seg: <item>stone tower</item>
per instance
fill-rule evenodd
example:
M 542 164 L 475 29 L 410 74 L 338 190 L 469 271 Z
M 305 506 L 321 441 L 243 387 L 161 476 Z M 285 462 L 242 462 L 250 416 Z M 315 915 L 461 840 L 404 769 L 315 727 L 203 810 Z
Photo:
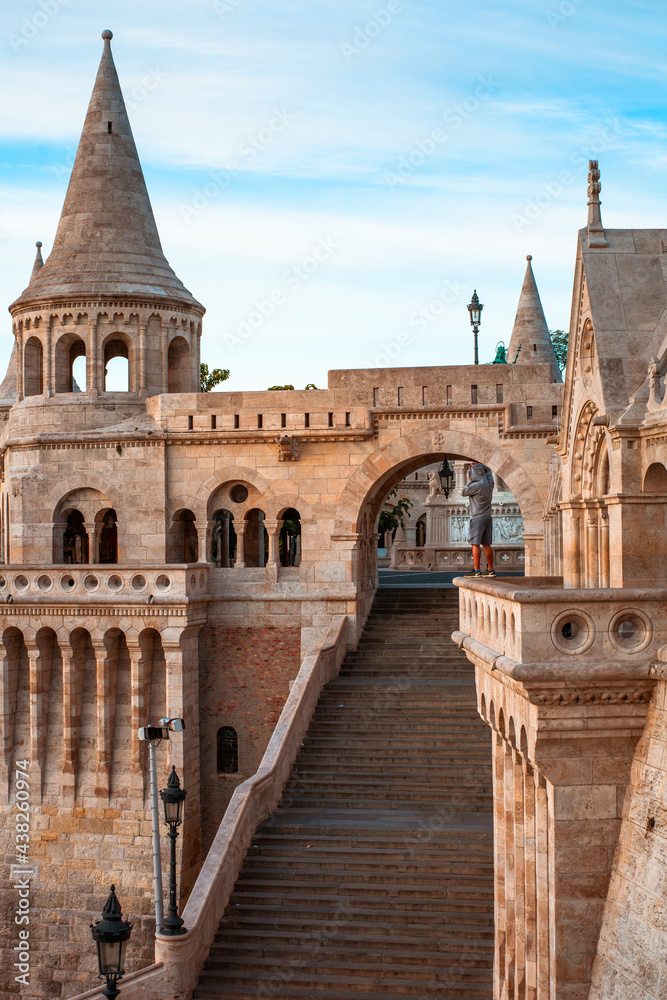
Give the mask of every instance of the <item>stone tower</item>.
M 42 267 L 39 248 L 30 283 L 10 308 L 17 347 L 13 361 L 16 366 L 16 398 L 73 392 L 72 366 L 77 357 L 86 357 L 85 393 L 95 396 L 106 391 L 105 367 L 112 358 L 123 357 L 128 360 L 128 390 L 135 399 L 165 392 L 191 392 L 199 390 L 199 346 L 203 308 L 175 275 L 163 253 L 111 51 L 111 31 L 103 31 L 104 48 L 52 251 Z
M 508 350 L 507 362 L 523 364 L 548 363 L 552 365 L 554 376 L 557 381 L 561 380 L 560 371 L 551 339 L 532 268 L 532 256 L 528 254 L 526 272 Z

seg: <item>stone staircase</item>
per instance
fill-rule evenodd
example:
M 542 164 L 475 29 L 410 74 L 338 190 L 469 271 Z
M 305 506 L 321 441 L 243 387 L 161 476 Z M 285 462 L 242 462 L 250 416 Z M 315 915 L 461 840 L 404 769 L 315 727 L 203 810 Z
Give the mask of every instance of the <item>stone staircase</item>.
M 493 860 L 490 732 L 476 714 L 473 667 L 449 639 L 458 622 L 458 593 L 452 588 L 379 590 L 357 651 L 347 655 L 339 677 L 325 687 L 278 811 L 258 829 L 194 994 L 195 998 L 253 1000 L 261 997 L 351 1000 L 446 997 L 458 1000 L 490 1000 L 492 993 L 493 915 Z

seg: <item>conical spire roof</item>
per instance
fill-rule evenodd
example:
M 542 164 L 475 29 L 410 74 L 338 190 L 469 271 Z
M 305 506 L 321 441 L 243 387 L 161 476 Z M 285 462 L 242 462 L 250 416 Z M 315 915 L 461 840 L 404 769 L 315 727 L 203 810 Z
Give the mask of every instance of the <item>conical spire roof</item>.
M 147 297 L 202 308 L 173 272 L 163 253 L 111 51 L 111 31 L 103 31 L 104 49 L 83 129 L 52 252 L 38 274 L 33 273 L 31 283 L 11 308 L 46 301 L 62 301 L 77 298 L 104 298 Z
M 532 256 L 528 254 L 526 272 L 507 354 L 508 363 L 516 362 L 520 364 L 551 363 L 559 373 L 558 365 L 532 268 Z

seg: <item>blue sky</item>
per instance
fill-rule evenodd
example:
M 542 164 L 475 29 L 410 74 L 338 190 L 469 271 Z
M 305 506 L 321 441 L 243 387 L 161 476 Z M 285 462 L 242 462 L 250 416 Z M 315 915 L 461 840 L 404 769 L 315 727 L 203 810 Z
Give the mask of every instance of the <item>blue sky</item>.
M 466 5 L 445 0 L 187 0 L 113 0 L 12 0 L 0 13 L 0 268 L 0 299 L 8 305 L 27 284 L 37 238 L 50 250 L 101 51 L 101 29 L 112 28 L 114 54 L 166 254 L 177 274 L 207 308 L 202 355 L 211 365 L 231 368 L 230 389 L 266 388 L 276 383 L 325 385 L 329 368 L 469 363 L 472 346 L 466 306 L 474 287 L 485 306 L 479 344 L 482 360 L 492 360 L 497 340 L 508 341 L 529 252 L 550 328 L 567 328 L 577 229 L 585 224 L 587 160 L 597 156 L 602 170 L 603 220 L 608 227 L 667 227 L 665 9 L 658 0 L 470 0 Z M 0 336 L 0 364 L 10 355 L 11 327 L 8 314 Z

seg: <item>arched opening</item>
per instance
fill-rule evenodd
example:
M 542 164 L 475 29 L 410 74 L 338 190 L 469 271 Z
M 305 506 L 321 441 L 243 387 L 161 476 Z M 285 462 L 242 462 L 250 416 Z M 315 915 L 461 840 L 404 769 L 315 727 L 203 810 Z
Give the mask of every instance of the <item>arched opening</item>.
M 213 514 L 213 529 L 211 539 L 211 560 L 214 565 L 224 568 L 233 567 L 236 557 L 237 536 L 233 524 L 234 519 L 232 513 L 226 509 L 220 509 Z
M 99 563 L 114 564 L 118 562 L 118 541 L 117 518 L 116 512 L 113 508 L 102 513 L 98 521 L 99 541 L 98 540 L 99 550 Z
M 24 350 L 24 395 L 25 397 L 43 394 L 43 349 L 41 341 L 37 337 L 31 336 L 26 342 Z
M 661 462 L 655 462 L 650 465 L 644 477 L 643 492 L 659 494 L 667 494 L 667 469 Z
M 216 741 L 216 750 L 217 772 L 222 773 L 229 774 L 238 772 L 238 735 L 235 729 L 229 726 L 222 726 L 217 730 Z
M 59 393 L 82 392 L 87 391 L 86 352 L 86 345 L 81 338 L 72 334 L 66 334 L 57 341 L 55 352 L 55 391 Z
M 192 391 L 192 382 L 189 344 L 185 338 L 178 336 L 171 341 L 168 351 L 168 393 L 186 393 Z
M 84 517 L 78 509 L 68 511 L 63 538 L 62 562 L 68 564 L 87 564 L 89 560 L 89 537 L 85 527 Z
M 265 515 L 264 511 L 255 508 L 247 512 L 245 519 L 247 524 L 244 541 L 244 561 L 246 567 L 265 567 L 268 556 L 268 534 L 264 525 Z
M 299 566 L 301 561 L 301 522 L 299 512 L 293 508 L 289 508 L 282 513 L 281 517 L 283 524 L 280 532 L 279 543 L 280 562 L 282 566 L 287 567 Z
M 120 339 L 114 339 L 107 342 L 104 349 L 104 391 L 115 392 L 130 392 L 130 363 L 127 343 Z
M 426 519 L 425 515 L 422 515 L 417 519 L 415 531 L 415 541 L 417 547 L 423 547 L 426 543 Z
M 174 514 L 168 537 L 168 544 L 167 561 L 175 563 L 190 563 L 198 561 L 198 536 L 195 513 L 188 509 L 181 509 Z

